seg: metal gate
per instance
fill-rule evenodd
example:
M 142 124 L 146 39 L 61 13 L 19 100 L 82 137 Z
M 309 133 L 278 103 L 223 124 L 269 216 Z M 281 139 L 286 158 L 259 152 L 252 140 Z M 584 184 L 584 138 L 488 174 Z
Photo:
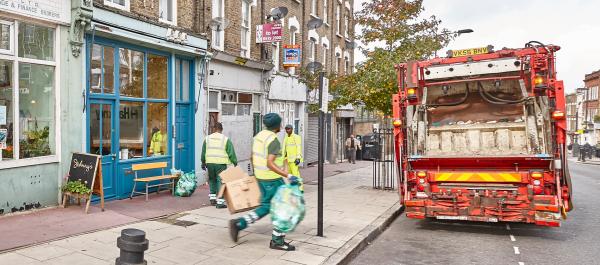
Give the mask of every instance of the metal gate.
M 318 116 L 313 115 L 309 115 L 308 119 L 308 123 L 304 144 L 305 142 L 305 152 L 304 159 L 306 164 L 316 163 L 318 159 Z
M 373 155 L 373 189 L 392 190 L 396 188 L 398 174 L 395 159 L 395 149 L 393 129 L 383 128 L 385 129 L 374 129 L 373 133 L 374 135 L 374 143 L 373 141 L 375 151 Z

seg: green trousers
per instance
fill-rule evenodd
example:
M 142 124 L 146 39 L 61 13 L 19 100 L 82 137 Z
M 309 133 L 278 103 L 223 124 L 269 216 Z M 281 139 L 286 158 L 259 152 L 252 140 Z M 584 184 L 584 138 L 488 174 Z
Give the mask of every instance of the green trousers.
M 261 202 L 260 206 L 253 211 L 246 215 L 238 219 L 237 225 L 240 230 L 247 228 L 249 224 L 253 223 L 270 213 L 271 200 L 274 196 L 277 190 L 280 186 L 285 184 L 284 180 L 281 178 L 273 180 L 258 180 L 259 187 L 261 192 Z M 284 243 L 285 234 L 281 232 L 274 229 L 272 235 L 272 239 L 276 244 L 281 245 Z
M 227 165 L 223 164 L 207 164 L 208 178 L 210 194 L 214 194 L 216 197 L 216 195 L 219 191 L 221 184 L 221 180 L 219 176 L 219 174 L 223 171 L 227 169 Z

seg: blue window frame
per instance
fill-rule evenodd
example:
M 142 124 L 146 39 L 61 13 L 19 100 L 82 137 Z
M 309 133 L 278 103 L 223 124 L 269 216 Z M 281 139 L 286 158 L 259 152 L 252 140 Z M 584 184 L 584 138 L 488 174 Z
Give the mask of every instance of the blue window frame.
M 116 112 L 114 119 L 115 128 L 113 139 L 119 139 L 117 144 L 113 143 L 113 153 L 117 153 L 120 160 L 153 157 L 158 156 L 166 159 L 171 156 L 172 105 L 174 101 L 171 96 L 172 89 L 170 80 L 172 80 L 171 55 L 160 51 L 103 38 L 95 37 L 93 45 L 88 41 L 87 48 L 91 55 L 87 59 L 87 70 L 86 109 L 90 109 L 89 100 L 108 100 L 114 103 Z M 88 129 L 90 120 L 88 119 Z

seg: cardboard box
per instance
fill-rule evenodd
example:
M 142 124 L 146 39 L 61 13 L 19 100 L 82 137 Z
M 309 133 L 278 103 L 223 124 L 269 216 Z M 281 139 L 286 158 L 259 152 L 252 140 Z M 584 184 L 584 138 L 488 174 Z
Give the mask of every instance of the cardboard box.
M 220 176 L 223 184 L 219 192 L 218 197 L 223 197 L 226 201 L 229 210 L 231 214 L 250 210 L 259 206 L 260 204 L 260 191 L 257 179 L 249 175 L 239 167 L 230 167 L 220 173 Z

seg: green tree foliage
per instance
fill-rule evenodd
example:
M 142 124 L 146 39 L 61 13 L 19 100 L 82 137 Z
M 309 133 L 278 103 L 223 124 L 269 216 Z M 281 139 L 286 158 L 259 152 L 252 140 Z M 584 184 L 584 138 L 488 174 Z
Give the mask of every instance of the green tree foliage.
M 367 56 L 367 60 L 357 65 L 355 73 L 337 78 L 331 82 L 330 91 L 337 97 L 330 104 L 331 108 L 348 104 L 365 104 L 367 109 L 380 111 L 385 114 L 391 114 L 391 96 L 398 91 L 396 75 L 394 65 L 413 60 L 422 60 L 431 56 L 446 45 L 454 34 L 440 27 L 441 21 L 434 16 L 423 18 L 423 0 L 374 0 L 363 3 L 362 10 L 355 15 L 356 22 L 363 27 L 362 32 L 357 36 L 367 48 L 362 48 L 362 52 Z

